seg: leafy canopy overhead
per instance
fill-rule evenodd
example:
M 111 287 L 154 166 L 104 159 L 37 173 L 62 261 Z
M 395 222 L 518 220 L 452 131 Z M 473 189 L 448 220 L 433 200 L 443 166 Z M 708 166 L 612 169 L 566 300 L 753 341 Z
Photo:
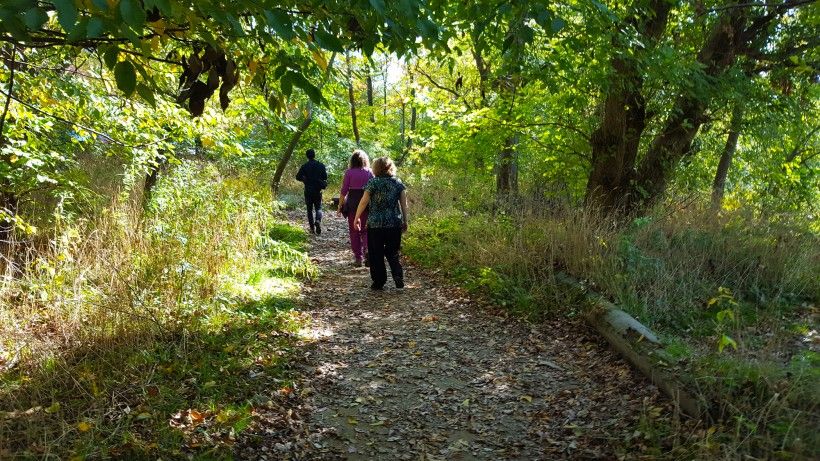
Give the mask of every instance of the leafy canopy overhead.
M 334 1 L 316 0 L 279 2 L 242 0 L 230 1 L 206 0 L 184 1 L 168 0 L 54 0 L 47 2 L 32 0 L 8 0 L 0 4 L 0 40 L 24 48 L 72 47 L 98 50 L 109 69 L 114 71 L 118 88 L 127 95 L 137 93 L 151 103 L 154 99 L 153 94 L 160 91 L 151 63 L 162 62 L 183 66 L 178 102 L 187 101 L 192 113 L 199 114 L 204 101 L 220 88 L 220 101 L 224 109 L 229 101 L 227 94 L 236 85 L 241 68 L 255 70 L 260 62 L 276 69 L 275 75 L 283 88 L 301 87 L 317 103 L 322 95 L 307 78 L 298 78 L 308 66 L 327 66 L 321 50 L 336 52 L 356 49 L 370 56 L 379 44 L 388 51 L 401 55 L 438 41 L 441 34 L 430 9 L 421 0 L 403 0 L 389 3 L 382 0 Z

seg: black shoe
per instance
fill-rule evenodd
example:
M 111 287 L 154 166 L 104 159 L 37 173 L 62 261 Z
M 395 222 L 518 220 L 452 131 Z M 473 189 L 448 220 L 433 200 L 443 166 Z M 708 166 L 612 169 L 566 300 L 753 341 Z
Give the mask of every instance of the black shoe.
M 321 228 L 319 224 L 317 223 L 315 227 L 315 232 L 317 235 L 321 235 Z
M 314 226 L 310 226 L 310 234 L 315 234 L 315 231 Z
M 372 284 L 370 287 L 371 290 L 378 291 L 383 291 L 384 289 L 383 285 L 381 286 L 375 285 L 377 284 Z
M 395 285 L 397 289 L 403 289 L 404 287 L 404 283 L 402 279 L 399 279 L 395 280 Z
M 365 253 L 363 262 L 365 267 L 370 267 L 369 254 L 367 253 Z

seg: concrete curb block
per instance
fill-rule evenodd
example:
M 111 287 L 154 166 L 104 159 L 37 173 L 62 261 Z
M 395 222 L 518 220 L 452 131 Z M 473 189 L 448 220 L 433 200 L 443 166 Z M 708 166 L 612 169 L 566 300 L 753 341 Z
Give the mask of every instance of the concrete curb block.
M 684 414 L 694 418 L 710 420 L 711 416 L 709 402 L 688 392 L 684 383 L 685 376 L 681 371 L 667 366 L 667 354 L 658 338 L 653 332 L 630 315 L 598 294 L 591 291 L 576 279 L 564 273 L 556 273 L 555 278 L 557 283 L 576 291 L 584 297 L 588 305 L 583 317 L 613 348 L 669 397 Z

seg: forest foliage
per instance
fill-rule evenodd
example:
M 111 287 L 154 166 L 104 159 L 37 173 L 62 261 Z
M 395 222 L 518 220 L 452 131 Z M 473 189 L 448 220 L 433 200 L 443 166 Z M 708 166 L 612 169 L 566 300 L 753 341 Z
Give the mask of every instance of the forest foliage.
M 290 201 L 291 173 L 305 147 L 316 147 L 334 179 L 340 177 L 351 149 L 360 145 L 373 156 L 392 155 L 410 189 L 414 213 L 406 251 L 421 263 L 448 268 L 461 282 L 526 316 L 575 315 L 578 308 L 554 284 L 553 273 L 562 270 L 584 281 L 663 334 L 672 360 L 703 378 L 695 384 L 728 400 L 720 424 L 699 435 L 701 456 L 776 453 L 800 458 L 817 449 L 817 441 L 797 429 L 817 427 L 818 345 L 818 204 L 820 200 L 819 48 L 820 6 L 811 0 L 765 2 L 648 0 L 606 1 L 291 0 L 283 2 L 195 0 L 7 0 L 0 5 L 0 235 L 3 276 L 0 292 L 0 371 L 16 399 L 6 413 L 47 406 L 45 388 L 20 394 L 30 373 L 81 373 L 70 359 L 77 344 L 112 338 L 136 318 L 148 333 L 134 344 L 161 343 L 180 331 L 201 332 L 241 315 L 241 300 L 219 308 L 203 301 L 232 288 L 231 273 L 255 281 L 316 275 L 287 228 L 260 238 L 271 225 L 270 200 Z M 249 276 L 261 253 L 282 266 Z M 99 442 L 75 429 L 80 445 Z M 222 311 L 202 325 L 197 313 Z M 271 323 L 290 317 L 274 308 Z M 102 277 L 113 264 L 117 278 Z

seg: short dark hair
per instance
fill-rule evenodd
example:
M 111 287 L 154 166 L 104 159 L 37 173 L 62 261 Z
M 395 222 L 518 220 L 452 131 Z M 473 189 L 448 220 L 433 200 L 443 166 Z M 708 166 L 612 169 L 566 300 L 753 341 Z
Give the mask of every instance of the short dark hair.
M 313 149 L 308 149 L 306 152 L 306 154 L 307 158 L 312 160 L 313 159 L 315 158 L 315 150 Z

